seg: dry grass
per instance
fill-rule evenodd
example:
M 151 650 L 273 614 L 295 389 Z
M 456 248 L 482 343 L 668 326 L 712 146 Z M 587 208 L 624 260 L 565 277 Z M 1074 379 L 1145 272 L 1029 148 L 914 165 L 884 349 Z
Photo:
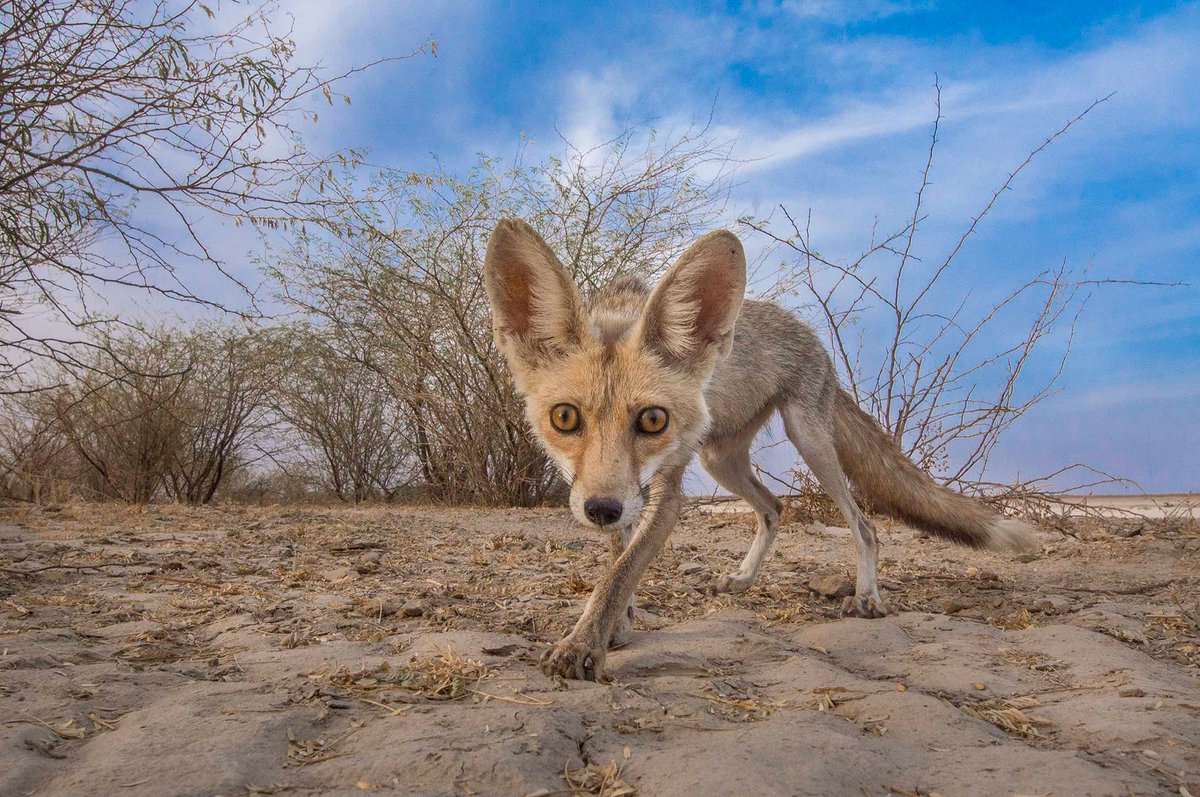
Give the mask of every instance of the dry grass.
M 564 770 L 563 779 L 568 786 L 571 793 L 589 795 L 596 797 L 631 797 L 638 793 L 638 789 L 621 778 L 621 767 L 614 761 L 607 765 L 589 764 L 583 767 Z
M 1064 663 L 1039 653 L 1030 653 L 1013 650 L 1003 650 L 996 654 L 996 659 L 1006 664 L 1028 670 L 1042 675 L 1056 687 L 1066 687 L 1070 685 L 1070 681 L 1064 671 Z
M 1017 611 L 1001 615 L 992 619 L 990 624 L 1005 630 L 1022 630 L 1029 627 L 1033 624 L 1033 614 L 1026 608 L 1022 608 Z
M 1025 711 L 1042 705 L 1036 696 L 1029 695 L 1007 698 L 994 698 L 981 701 L 964 702 L 958 706 L 964 712 L 992 724 L 1008 733 L 1026 738 L 1040 738 L 1045 735 L 1037 728 L 1048 724 L 1045 720 L 1028 715 Z
M 338 736 L 331 739 L 298 739 L 290 728 L 287 733 L 288 741 L 286 766 L 297 767 L 302 767 L 336 758 L 344 753 L 334 752 L 334 748 L 341 742 L 358 731 L 363 727 L 363 723 L 353 723 L 349 730 Z
M 344 668 L 309 676 L 314 680 L 331 686 L 347 696 L 389 709 L 393 708 L 387 701 L 406 703 L 421 701 L 446 701 L 459 700 L 475 693 L 475 685 L 491 673 L 485 664 L 448 649 L 426 657 L 413 656 L 405 665 L 395 666 L 386 661 L 374 667 L 354 671 Z
M 758 695 L 754 685 L 742 679 L 718 679 L 710 682 L 704 689 L 704 693 L 698 696 L 710 703 L 709 713 L 730 722 L 753 722 L 767 719 L 780 708 L 788 707 L 785 701 L 765 701 Z

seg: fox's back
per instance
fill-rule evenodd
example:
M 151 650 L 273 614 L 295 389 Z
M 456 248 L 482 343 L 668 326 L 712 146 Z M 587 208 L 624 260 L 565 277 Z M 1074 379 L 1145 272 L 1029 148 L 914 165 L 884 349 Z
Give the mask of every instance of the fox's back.
M 814 331 L 791 311 L 774 302 L 745 300 L 737 319 L 731 353 L 717 365 L 704 392 L 712 418 L 709 437 L 716 438 L 743 428 L 759 416 L 773 410 L 783 401 L 793 399 L 806 406 L 818 406 L 836 391 L 837 384 L 832 362 Z M 627 275 L 615 279 L 595 293 L 587 306 L 593 330 L 602 340 L 617 340 L 630 333 L 639 321 L 650 290 L 640 279 Z

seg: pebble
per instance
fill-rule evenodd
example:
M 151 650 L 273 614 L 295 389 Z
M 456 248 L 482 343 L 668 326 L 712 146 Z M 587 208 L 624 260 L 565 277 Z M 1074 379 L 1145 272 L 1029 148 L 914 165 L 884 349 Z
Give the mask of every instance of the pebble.
M 429 613 L 429 606 L 425 602 L 418 600 L 409 600 L 402 605 L 400 611 L 401 615 L 405 617 L 419 617 Z
M 942 601 L 941 605 L 944 613 L 949 614 L 954 614 L 964 610 L 970 608 L 974 605 L 972 601 L 964 597 L 951 597 Z
M 691 575 L 703 572 L 705 570 L 705 566 L 699 562 L 691 561 L 685 561 L 678 566 L 677 571 L 684 575 Z
M 808 588 L 819 595 L 831 598 L 837 598 L 848 597 L 854 593 L 854 586 L 849 579 L 837 574 L 832 574 L 821 576 L 813 576 L 808 583 Z
M 358 574 L 354 569 L 347 567 L 339 567 L 322 571 L 321 576 L 330 582 L 335 582 L 343 580 L 352 580 L 358 578 Z
M 1120 689 L 1118 693 L 1121 698 L 1131 698 L 1144 697 L 1146 694 L 1144 690 L 1136 687 L 1125 687 Z

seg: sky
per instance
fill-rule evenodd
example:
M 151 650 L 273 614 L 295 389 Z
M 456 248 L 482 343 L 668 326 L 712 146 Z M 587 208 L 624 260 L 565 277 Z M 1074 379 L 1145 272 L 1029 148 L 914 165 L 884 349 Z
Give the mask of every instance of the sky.
M 1043 2 L 977 3 L 811 0 L 736 3 L 504 2 L 379 2 L 283 0 L 278 14 L 293 17 L 299 58 L 336 68 L 403 53 L 436 39 L 436 57 L 428 54 L 371 69 L 345 86 L 354 103 L 330 108 L 305 139 L 315 150 L 367 145 L 371 162 L 417 171 L 441 164 L 466 169 L 480 153 L 511 157 L 526 140 L 534 154 L 558 154 L 564 137 L 580 148 L 603 142 L 630 125 L 650 125 L 668 132 L 711 117 L 712 133 L 732 143 L 737 169 L 727 217 L 770 215 L 779 205 L 812 217 L 813 241 L 828 258 L 850 259 L 868 245 L 873 226 L 893 230 L 906 222 L 926 159 L 938 82 L 942 104 L 939 150 L 926 200 L 927 220 L 919 244 L 921 256 L 936 263 L 1027 153 L 1098 99 L 1108 98 L 1023 170 L 962 250 L 961 273 L 940 299 L 986 303 L 1013 281 L 1063 263 L 1096 279 L 1188 283 L 1182 287 L 1092 286 L 1059 391 L 1013 428 L 994 458 L 993 477 L 1003 481 L 1081 462 L 1131 479 L 1150 492 L 1200 490 L 1200 93 L 1200 4 Z M 778 446 L 769 453 L 774 469 L 791 465 Z

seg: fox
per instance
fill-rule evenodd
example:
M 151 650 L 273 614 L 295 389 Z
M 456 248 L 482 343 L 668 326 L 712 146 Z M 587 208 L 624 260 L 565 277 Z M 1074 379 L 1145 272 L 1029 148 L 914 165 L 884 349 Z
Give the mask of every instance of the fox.
M 1038 547 L 1031 527 L 937 483 L 904 455 L 898 444 L 841 386 L 833 363 L 815 331 L 779 303 L 746 299 L 747 266 L 742 242 L 726 229 L 710 232 L 693 243 L 652 288 L 636 277 L 620 276 L 594 292 L 587 301 L 544 239 L 522 219 L 501 219 L 488 239 L 483 268 L 495 346 L 505 358 L 532 432 L 569 485 L 569 508 L 577 522 L 608 536 L 611 559 L 573 629 L 543 654 L 539 666 L 547 676 L 604 681 L 607 651 L 629 643 L 635 614 L 634 596 L 640 579 L 663 547 L 682 513 L 684 472 L 695 457 L 719 486 L 752 506 L 757 524 L 753 541 L 737 569 L 714 579 L 716 592 L 743 593 L 753 585 L 776 539 L 783 503 L 755 476 L 750 455 L 752 440 L 774 414 L 781 416 L 784 433 L 851 528 L 856 560 L 855 591 L 841 605 L 844 617 L 879 618 L 888 614 L 877 583 L 879 543 L 875 527 L 854 498 L 851 487 L 874 511 L 954 543 L 1002 551 L 1025 551 Z

